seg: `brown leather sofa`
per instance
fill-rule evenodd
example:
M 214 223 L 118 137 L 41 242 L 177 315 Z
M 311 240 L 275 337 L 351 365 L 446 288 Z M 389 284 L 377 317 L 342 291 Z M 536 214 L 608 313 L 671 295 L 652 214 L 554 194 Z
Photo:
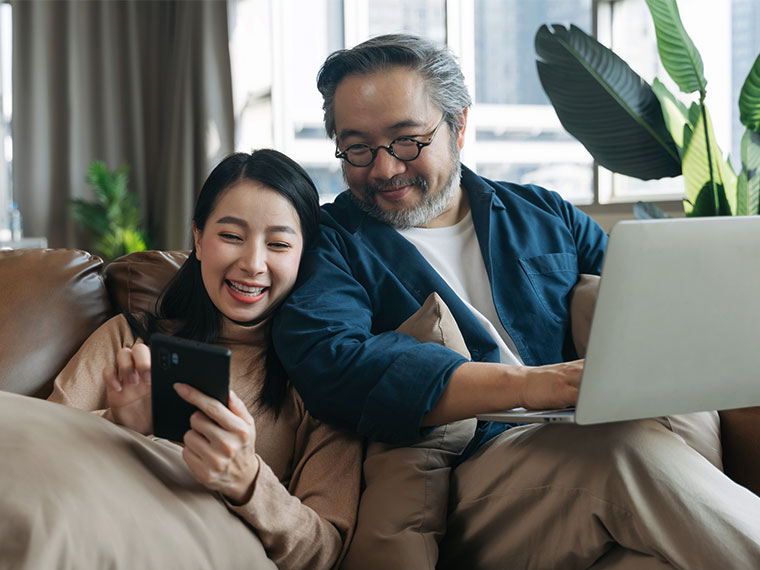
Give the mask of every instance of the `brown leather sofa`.
M 134 311 L 152 308 L 157 293 L 185 260 L 188 252 L 170 251 L 153 251 L 130 254 L 105 265 L 101 259 L 84 251 L 67 249 L 33 249 L 26 250 L 0 251 L 0 390 L 42 398 L 50 394 L 54 378 L 90 334 L 107 319 L 123 310 Z M 760 407 L 722 412 L 721 417 L 725 470 L 736 481 L 760 495 Z

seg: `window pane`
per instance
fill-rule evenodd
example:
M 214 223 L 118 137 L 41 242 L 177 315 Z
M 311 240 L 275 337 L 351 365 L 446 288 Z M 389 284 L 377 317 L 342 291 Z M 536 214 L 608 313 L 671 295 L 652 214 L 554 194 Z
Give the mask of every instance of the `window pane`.
M 294 2 L 287 25 L 292 34 L 290 47 L 285 50 L 283 62 L 289 75 L 285 96 L 293 107 L 296 126 L 296 135 L 310 138 L 317 134 L 313 127 L 322 125 L 322 99 L 316 87 L 316 80 L 319 69 L 329 54 L 344 47 L 343 32 L 343 0 L 312 0 L 308 2 Z M 323 127 L 319 136 L 325 137 Z M 319 123 L 314 122 L 315 117 Z
M 12 198 L 11 162 L 12 158 L 11 119 L 12 106 L 11 85 L 11 52 L 12 46 L 11 5 L 7 3 L 0 3 L 0 242 L 11 238 L 7 214 Z
M 731 93 L 732 111 L 732 130 L 731 153 L 733 161 L 737 168 L 740 162 L 740 155 L 741 139 L 745 130 L 739 120 L 738 100 L 740 92 L 746 78 L 760 51 L 760 7 L 760 0 L 732 0 L 732 28 L 731 32 L 732 66 L 732 89 Z
M 273 143 L 272 104 L 272 45 L 270 0 L 234 0 L 229 3 L 228 13 L 229 25 L 229 43 L 235 119 L 235 149 L 248 152 L 255 148 L 270 147 Z
M 475 9 L 476 102 L 498 104 L 533 104 L 550 105 L 537 76 L 534 43 L 535 33 L 542 24 L 557 23 L 567 24 L 572 23 L 590 34 L 592 25 L 591 0 L 476 0 Z
M 340 193 L 347 188 L 343 179 L 342 172 L 340 168 L 340 164 L 328 164 L 302 163 L 302 165 L 311 177 L 319 191 L 321 203 L 330 202 Z M 332 160 L 337 163 L 338 161 L 333 158 Z
M 480 174 L 489 178 L 536 184 L 559 192 L 567 199 L 579 204 L 590 204 L 594 197 L 592 158 L 582 146 L 563 129 L 538 79 L 534 41 L 536 32 L 541 25 L 553 23 L 573 24 L 587 31 L 592 29 L 592 0 L 475 0 L 474 7 L 475 103 L 469 128 L 476 128 L 476 169 Z
M 445 0 L 386 0 L 382 2 L 369 1 L 369 37 L 389 33 L 407 33 L 424 37 L 441 46 L 446 45 L 446 9 Z

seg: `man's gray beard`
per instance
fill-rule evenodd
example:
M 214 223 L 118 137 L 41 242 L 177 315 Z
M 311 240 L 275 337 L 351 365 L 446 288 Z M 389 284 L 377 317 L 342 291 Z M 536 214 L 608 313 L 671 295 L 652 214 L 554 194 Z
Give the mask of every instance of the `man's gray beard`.
M 424 226 L 442 214 L 451 202 L 460 183 L 461 175 L 461 164 L 457 156 L 453 161 L 452 171 L 446 184 L 440 192 L 431 195 L 427 184 L 422 181 L 416 184 L 421 193 L 421 200 L 418 205 L 404 210 L 388 211 L 379 207 L 376 202 L 368 202 L 358 197 L 350 191 L 351 198 L 364 212 L 397 230 L 401 230 Z

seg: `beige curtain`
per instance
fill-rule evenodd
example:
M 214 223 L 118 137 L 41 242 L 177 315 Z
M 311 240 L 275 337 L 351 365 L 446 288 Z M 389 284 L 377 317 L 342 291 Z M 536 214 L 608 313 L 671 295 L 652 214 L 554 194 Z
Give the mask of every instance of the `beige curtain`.
M 222 0 L 115 0 L 13 1 L 13 95 L 14 193 L 24 216 L 25 235 L 46 236 L 51 247 L 86 247 L 90 244 L 71 216 L 67 202 L 68 198 L 93 198 L 84 178 L 90 161 L 103 159 L 111 170 L 125 163 L 130 166 L 130 188 L 139 195 L 153 246 L 160 249 L 185 249 L 190 245 L 190 221 L 195 198 L 209 170 L 225 155 L 233 150 L 234 126 L 227 26 L 227 4 Z

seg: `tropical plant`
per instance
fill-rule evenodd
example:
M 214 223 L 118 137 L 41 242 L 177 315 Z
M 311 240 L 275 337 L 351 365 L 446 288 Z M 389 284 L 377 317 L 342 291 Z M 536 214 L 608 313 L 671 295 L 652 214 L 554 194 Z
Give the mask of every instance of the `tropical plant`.
M 657 78 L 649 85 L 619 56 L 575 26 L 545 25 L 538 30 L 535 41 L 539 78 L 564 128 L 584 145 L 598 163 L 611 171 L 645 180 L 683 175 L 685 183 L 684 212 L 687 216 L 733 215 L 760 214 L 760 55 L 755 61 L 743 85 L 738 102 L 741 123 L 747 128 L 741 143 L 741 170 L 737 173 L 717 144 L 709 112 L 705 102 L 707 92 L 701 55 L 682 25 L 676 0 L 646 0 L 655 28 L 659 56 L 665 69 L 682 93 L 695 95 L 699 98 L 688 106 L 681 101 Z M 648 217 L 661 215 L 654 206 L 638 204 L 637 215 Z
M 128 166 L 124 165 L 115 171 L 109 171 L 105 163 L 101 161 L 93 161 L 89 166 L 86 178 L 87 183 L 92 186 L 96 201 L 87 201 L 79 199 L 73 199 L 69 201 L 74 219 L 84 226 L 97 240 L 95 250 L 106 259 L 110 260 L 125 254 L 147 249 L 148 245 L 147 233 L 140 227 L 141 216 L 139 206 L 138 197 L 128 189 Z

